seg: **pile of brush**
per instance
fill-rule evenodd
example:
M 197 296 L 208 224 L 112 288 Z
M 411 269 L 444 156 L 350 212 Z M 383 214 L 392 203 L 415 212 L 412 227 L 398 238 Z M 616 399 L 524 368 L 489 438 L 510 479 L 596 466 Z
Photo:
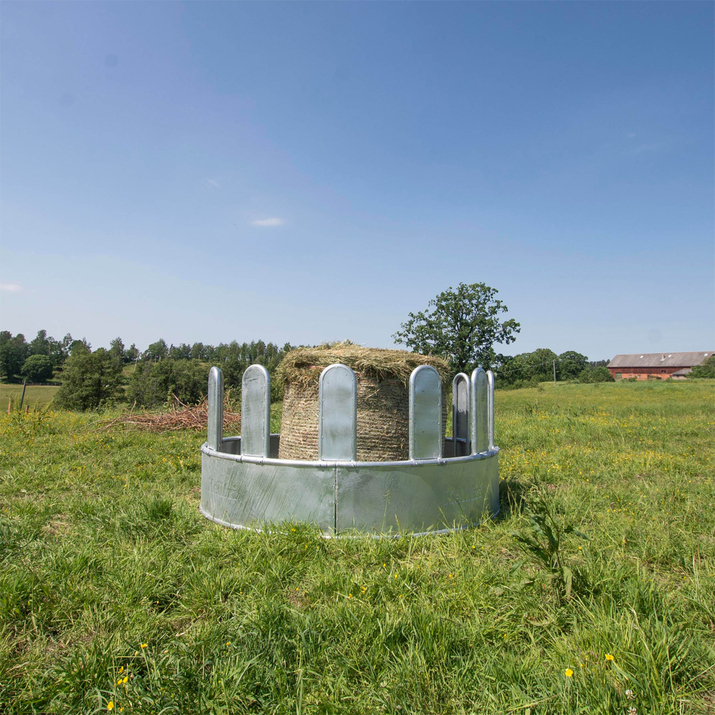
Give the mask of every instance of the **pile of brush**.
M 184 430 L 206 431 L 208 418 L 208 401 L 206 397 L 198 405 L 185 405 L 174 394 L 171 408 L 161 412 L 134 412 L 133 408 L 127 413 L 123 414 L 104 425 L 101 429 L 107 429 L 119 425 L 130 425 L 142 431 L 161 432 Z M 223 422 L 224 428 L 235 427 L 240 431 L 241 413 L 232 412 L 230 403 L 226 400 L 224 406 Z

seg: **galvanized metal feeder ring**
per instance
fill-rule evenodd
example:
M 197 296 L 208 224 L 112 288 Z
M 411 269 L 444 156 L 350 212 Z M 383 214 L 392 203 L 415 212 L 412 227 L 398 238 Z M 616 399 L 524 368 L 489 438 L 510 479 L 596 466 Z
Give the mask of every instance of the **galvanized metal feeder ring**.
M 471 376 L 461 373 L 453 380 L 453 435 L 443 438 L 441 376 L 432 366 L 422 365 L 412 372 L 409 383 L 409 459 L 397 461 L 357 462 L 357 406 L 355 373 L 347 365 L 333 364 L 321 371 L 319 389 L 318 461 L 278 459 L 280 434 L 270 434 L 270 377 L 264 366 L 252 365 L 242 376 L 242 436 L 223 438 L 223 374 L 214 366 L 209 375 L 208 438 L 202 450 L 201 512 L 209 519 L 232 528 L 262 529 L 269 525 L 287 521 L 314 523 L 328 536 L 356 532 L 377 535 L 438 532 L 471 526 L 499 511 L 498 447 L 494 445 L 494 375 L 477 367 Z

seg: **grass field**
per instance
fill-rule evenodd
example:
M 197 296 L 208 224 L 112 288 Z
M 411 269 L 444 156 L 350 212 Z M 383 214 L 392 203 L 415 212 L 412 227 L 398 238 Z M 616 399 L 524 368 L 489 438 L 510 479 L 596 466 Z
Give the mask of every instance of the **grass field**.
M 383 713 L 660 714 L 715 713 L 715 382 L 691 383 L 568 385 L 496 393 L 496 442 L 501 446 L 502 514 L 483 526 L 450 535 L 391 539 L 323 539 L 310 525 L 284 524 L 281 534 L 225 530 L 198 514 L 201 433 L 146 434 L 122 429 L 98 430 L 106 416 L 34 411 L 0 415 L 0 713 Z
M 60 386 L 50 385 L 31 385 L 27 386 L 23 406 L 38 407 L 45 407 L 51 402 Z M 22 393 L 23 386 L 20 384 L 0 384 L 0 410 L 7 411 L 8 403 L 10 400 L 15 406 L 19 405 Z

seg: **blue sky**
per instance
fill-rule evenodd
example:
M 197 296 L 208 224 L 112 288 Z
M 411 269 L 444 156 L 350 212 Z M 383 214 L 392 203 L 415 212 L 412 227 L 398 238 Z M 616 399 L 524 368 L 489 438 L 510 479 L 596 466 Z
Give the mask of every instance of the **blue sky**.
M 705 350 L 715 344 L 714 5 L 708 2 L 256 3 L 33 3 L 4 1 L 0 7 L 0 328 L 32 336 L 42 327 L 57 338 L 69 332 L 101 347 L 118 335 L 142 348 L 160 337 L 175 343 L 267 340 L 305 344 L 348 338 L 364 345 L 390 347 L 400 323 L 449 286 L 482 281 L 495 288 L 523 330 L 508 354 L 544 347 L 608 359 L 616 353 Z

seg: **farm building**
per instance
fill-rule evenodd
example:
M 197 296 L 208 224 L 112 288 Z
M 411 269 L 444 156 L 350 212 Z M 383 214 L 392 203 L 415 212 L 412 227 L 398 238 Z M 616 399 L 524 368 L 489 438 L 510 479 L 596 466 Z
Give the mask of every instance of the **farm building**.
M 656 378 L 665 379 L 669 378 L 682 379 L 690 373 L 693 367 L 702 363 L 715 353 L 715 351 L 702 352 L 653 353 L 637 354 L 619 354 L 612 359 L 607 367 L 614 379 L 627 379 L 631 378 L 640 379 Z

